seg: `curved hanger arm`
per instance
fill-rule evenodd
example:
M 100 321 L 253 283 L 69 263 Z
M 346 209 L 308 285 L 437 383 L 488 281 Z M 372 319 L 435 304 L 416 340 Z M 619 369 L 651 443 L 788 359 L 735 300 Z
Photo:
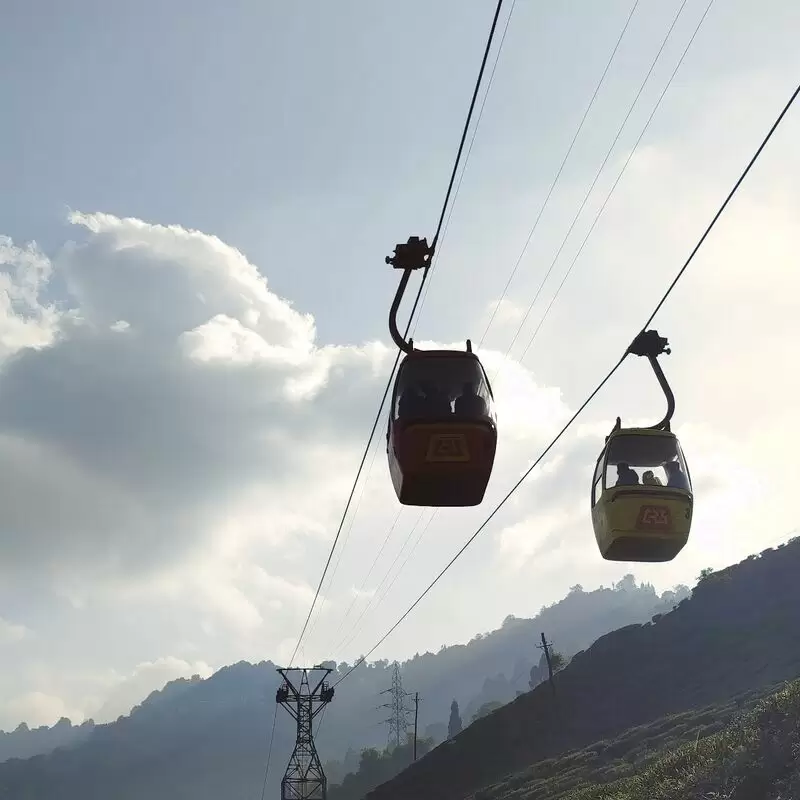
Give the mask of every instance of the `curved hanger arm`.
M 403 274 L 392 304 L 390 309 L 389 322 L 389 329 L 393 340 L 400 350 L 408 354 L 413 351 L 413 340 L 406 340 L 399 330 L 397 323 L 397 313 L 412 271 L 422 268 L 428 270 L 434 250 L 434 246 L 429 246 L 426 238 L 421 239 L 416 236 L 411 236 L 406 243 L 396 245 L 394 255 L 385 257 L 385 263 L 389 264 L 396 269 L 403 269 Z
M 389 329 L 392 339 L 400 350 L 406 353 L 412 352 L 413 348 L 413 342 L 405 340 L 397 325 L 397 313 L 412 271 L 411 269 L 405 269 L 390 309 L 389 320 Z
M 675 397 L 663 371 L 655 356 L 649 356 L 648 359 L 667 401 L 667 410 L 663 419 L 658 423 L 649 427 L 655 430 L 670 430 L 670 422 L 675 410 Z
M 657 359 L 662 353 L 671 354 L 667 338 L 660 336 L 656 330 L 647 330 L 640 333 L 629 346 L 627 353 L 647 357 L 667 401 L 667 410 L 663 419 L 648 429 L 670 431 L 670 422 L 675 410 L 675 399 L 674 394 Z

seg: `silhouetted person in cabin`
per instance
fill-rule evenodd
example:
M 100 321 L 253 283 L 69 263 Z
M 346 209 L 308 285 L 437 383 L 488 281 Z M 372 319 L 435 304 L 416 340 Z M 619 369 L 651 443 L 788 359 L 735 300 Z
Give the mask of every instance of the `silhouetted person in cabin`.
M 617 471 L 618 477 L 615 486 L 632 485 L 639 485 L 639 478 L 637 473 L 625 462 L 619 462 L 617 465 Z
M 656 476 L 654 474 L 653 470 L 648 470 L 643 473 L 642 482 L 644 485 L 657 486 L 663 486 L 662 481 Z
M 401 395 L 398 405 L 398 417 L 401 419 L 407 419 L 424 416 L 425 412 L 425 398 L 419 386 L 415 384 L 406 388 Z
M 462 394 L 455 401 L 455 412 L 457 415 L 473 417 L 480 416 L 486 416 L 488 411 L 487 404 L 484 398 L 477 394 L 473 383 L 468 381 L 463 383 Z
M 438 417 L 447 416 L 451 413 L 451 409 L 449 396 L 431 381 L 426 381 L 421 384 L 425 395 L 425 415 L 428 417 Z
M 686 475 L 682 470 L 679 461 L 670 461 L 663 464 L 668 478 L 667 487 L 677 488 L 688 491 L 690 486 Z

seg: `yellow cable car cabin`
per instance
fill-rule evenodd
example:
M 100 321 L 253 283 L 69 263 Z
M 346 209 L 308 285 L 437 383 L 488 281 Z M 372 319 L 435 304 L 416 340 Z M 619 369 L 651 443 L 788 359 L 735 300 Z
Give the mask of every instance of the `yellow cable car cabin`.
M 688 542 L 693 508 L 693 496 L 689 472 L 677 437 L 668 430 L 649 428 L 621 428 L 619 418 L 615 427 L 608 437 L 596 465 L 591 496 L 593 526 L 598 546 L 604 559 L 614 561 L 663 562 L 673 560 Z
M 395 383 L 387 437 L 387 448 L 391 478 L 399 501 L 405 505 L 438 507 L 447 506 L 473 506 L 481 503 L 491 474 L 496 450 L 497 433 L 493 394 L 486 374 L 477 356 L 470 351 L 427 351 L 411 350 L 401 362 Z

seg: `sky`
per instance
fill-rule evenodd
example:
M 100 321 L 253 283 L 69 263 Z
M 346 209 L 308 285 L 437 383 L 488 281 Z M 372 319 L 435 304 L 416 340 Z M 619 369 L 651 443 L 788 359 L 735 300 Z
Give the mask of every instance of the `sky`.
M 493 2 L 378 3 L 356 0 L 327 4 L 194 0 L 125 4 L 10 0 L 0 30 L 0 465 L 0 728 L 117 717 L 170 678 L 209 673 L 238 660 L 287 662 L 309 609 L 394 357 L 386 320 L 398 276 L 383 261 L 398 242 L 434 231 L 494 8 Z M 716 0 L 637 147 L 636 142 L 708 4 L 706 0 L 641 0 L 526 250 L 520 254 L 631 9 L 633 0 L 547 4 L 517 0 L 414 333 L 419 346 L 477 344 L 497 308 L 479 353 L 494 384 L 500 437 L 494 473 L 482 506 L 466 509 L 400 509 L 390 486 L 382 422 L 298 659 L 354 661 L 373 646 L 486 517 L 624 351 L 689 253 L 792 92 L 800 74 L 800 7 L 791 0 Z M 373 657 L 402 659 L 497 628 L 507 615 L 532 616 L 580 582 L 587 590 L 632 573 L 661 591 L 781 542 L 800 524 L 792 499 L 800 480 L 796 415 L 800 221 L 800 107 L 789 114 L 653 324 L 673 347 L 662 363 L 678 398 L 674 426 L 688 459 L 696 492 L 692 540 L 673 562 L 648 566 L 604 562 L 597 551 L 590 523 L 589 492 L 595 459 L 617 414 L 628 424 L 656 422 L 665 402 L 645 361 L 630 358 L 462 557 Z M 571 224 L 678 10 L 675 26 L 575 225 Z M 512 6 L 505 2 L 496 45 Z

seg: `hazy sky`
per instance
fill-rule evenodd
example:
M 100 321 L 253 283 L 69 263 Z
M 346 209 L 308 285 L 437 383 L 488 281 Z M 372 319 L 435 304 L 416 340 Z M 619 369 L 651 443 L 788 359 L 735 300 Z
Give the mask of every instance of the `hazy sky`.
M 397 277 L 382 259 L 411 234 L 432 235 L 495 2 L 404 2 L 270 3 L 262 0 L 143 2 L 8 0 L 0 29 L 0 361 L 0 655 L 0 727 L 116 716 L 166 680 L 244 659 L 288 660 L 318 581 L 393 357 L 385 321 Z M 431 512 L 399 508 L 390 486 L 381 424 L 367 483 L 301 656 L 353 661 L 374 643 L 454 553 L 624 350 L 689 252 L 791 93 L 800 75 L 800 6 L 792 0 L 717 0 L 533 344 L 529 342 L 706 7 L 708 0 L 688 0 L 622 135 L 510 353 L 508 348 L 679 7 L 681 0 L 642 0 L 481 352 L 495 386 L 501 437 L 494 476 L 481 508 Z M 376 657 L 402 658 L 497 627 L 508 614 L 531 616 L 579 582 L 589 589 L 631 572 L 663 589 L 779 542 L 800 522 L 792 501 L 800 481 L 796 416 L 800 217 L 800 108 L 792 111 L 655 323 L 674 348 L 663 364 L 677 395 L 676 421 L 697 490 L 692 541 L 674 562 L 647 566 L 606 563 L 599 557 L 591 530 L 588 497 L 594 459 L 615 416 L 645 423 L 659 419 L 664 403 L 645 361 L 628 361 L 571 432 Z M 417 339 L 456 344 L 480 339 L 633 3 L 517 0 L 486 107 L 417 329 Z

